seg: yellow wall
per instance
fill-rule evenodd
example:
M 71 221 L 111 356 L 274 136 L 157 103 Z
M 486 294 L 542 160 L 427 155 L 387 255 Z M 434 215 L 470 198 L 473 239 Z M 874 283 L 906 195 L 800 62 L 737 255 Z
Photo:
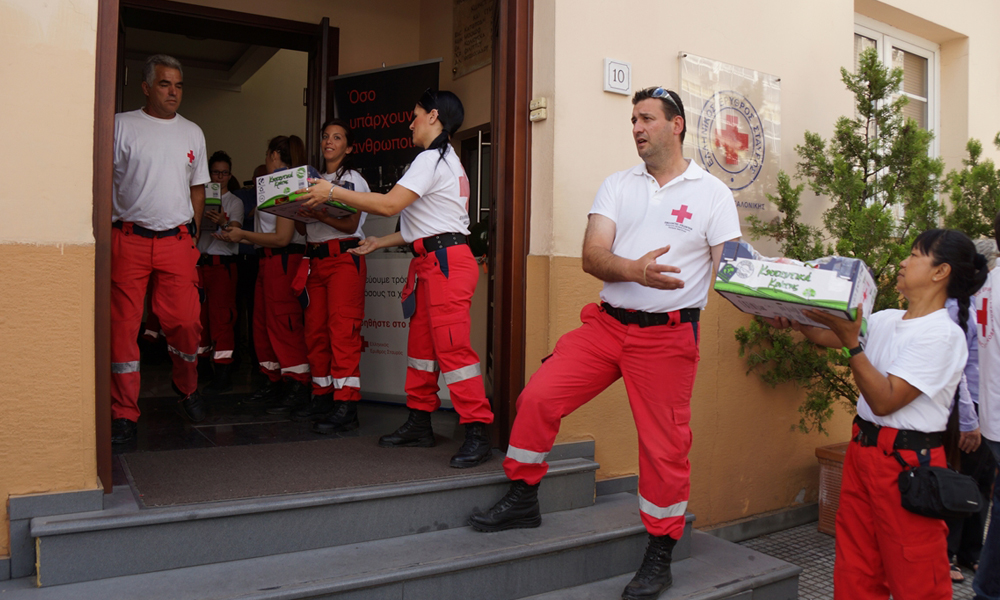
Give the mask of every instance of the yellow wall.
M 990 141 L 1000 128 L 1000 116 L 989 106 L 1000 91 L 1000 43 L 990 28 L 1000 21 L 1000 5 L 987 0 L 965 2 L 959 7 L 920 0 L 809 2 L 778 0 L 726 4 L 725 8 L 706 12 L 678 11 L 674 4 L 645 0 L 555 0 L 534 3 L 533 97 L 548 97 L 548 119 L 532 125 L 531 253 L 528 272 L 527 374 L 531 375 L 562 334 L 578 325 L 580 307 L 597 300 L 601 283 L 581 271 L 579 257 L 588 212 L 599 185 L 611 173 L 639 163 L 630 133 L 631 98 L 603 91 L 603 58 L 631 62 L 633 90 L 654 85 L 679 88 L 679 53 L 688 52 L 781 77 L 781 168 L 794 175 L 797 158 L 794 149 L 808 129 L 829 138 L 837 117 L 853 113 L 852 98 L 840 80 L 840 67 L 852 65 L 855 13 L 886 21 L 941 45 L 941 137 L 939 152 L 951 166 L 958 166 L 968 136 L 985 141 L 995 157 Z M 733 332 L 750 319 L 713 292 L 702 318 L 701 362 L 692 401 L 694 439 L 691 505 L 700 527 L 816 500 L 818 480 L 814 448 L 847 439 L 851 415 L 840 410 L 830 425 L 831 436 L 793 432 L 803 392 L 790 386 L 772 390 L 750 374 L 738 354 Z M 638 473 L 635 433 L 623 385 L 619 382 L 563 422 L 559 441 L 595 439 L 600 479 Z M 802 195 L 804 218 L 817 225 L 827 204 L 806 190 Z
M 9 552 L 8 495 L 97 488 L 95 439 L 93 335 L 94 251 L 92 224 L 92 158 L 97 0 L 53 0 L 45 3 L 23 0 L 0 2 L 0 81 L 0 131 L 5 142 L 0 149 L 0 158 L 9 179 L 0 189 L 0 282 L 0 365 L 0 490 L 0 557 Z

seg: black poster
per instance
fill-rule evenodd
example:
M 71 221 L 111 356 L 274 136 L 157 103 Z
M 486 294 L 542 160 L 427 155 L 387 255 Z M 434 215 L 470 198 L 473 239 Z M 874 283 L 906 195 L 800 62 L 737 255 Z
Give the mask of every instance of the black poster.
M 416 102 L 427 88 L 438 89 L 440 58 L 413 64 L 333 77 L 331 81 L 334 101 L 334 116 L 348 122 L 354 133 L 355 143 L 350 167 L 360 172 L 374 192 L 386 192 L 398 181 L 409 164 L 421 150 L 413 145 L 409 127 Z

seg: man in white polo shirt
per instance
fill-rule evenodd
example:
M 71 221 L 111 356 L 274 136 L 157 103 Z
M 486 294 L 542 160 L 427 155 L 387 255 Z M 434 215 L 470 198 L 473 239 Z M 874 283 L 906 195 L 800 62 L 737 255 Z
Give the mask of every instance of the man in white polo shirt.
M 582 405 L 623 376 L 638 432 L 640 469 L 639 509 L 650 538 L 641 568 L 622 594 L 627 599 L 655 598 L 671 584 L 670 566 L 672 549 L 683 533 L 689 489 L 690 401 L 698 361 L 699 316 L 706 303 L 714 268 L 719 264 L 723 242 L 741 237 L 739 219 L 732 194 L 724 184 L 683 156 L 682 147 L 686 126 L 682 103 L 678 95 L 662 88 L 647 88 L 633 95 L 633 137 L 643 165 L 611 175 L 599 189 L 591 210 L 583 248 L 583 270 L 605 282 L 600 304 L 588 304 L 581 312 L 581 327 L 563 336 L 520 395 L 504 468 L 512 484 L 506 495 L 490 511 L 473 515 L 469 523 L 481 532 L 540 525 L 536 488 L 549 467 L 544 459 L 552 447 L 562 418 Z
M 206 416 L 197 389 L 197 355 L 201 330 L 197 264 L 199 257 L 195 224 L 202 221 L 205 195 L 204 184 L 210 181 L 203 133 L 199 127 L 176 113 L 182 98 L 183 81 L 181 64 L 167 55 L 155 55 L 146 60 L 141 87 L 147 99 L 143 109 L 115 115 L 111 299 L 112 441 L 119 444 L 134 439 L 139 412 L 137 403 L 140 386 L 138 336 L 147 284 L 153 278 L 151 309 L 159 318 L 173 363 L 173 384 L 181 395 L 176 409 L 185 419 L 198 422 Z

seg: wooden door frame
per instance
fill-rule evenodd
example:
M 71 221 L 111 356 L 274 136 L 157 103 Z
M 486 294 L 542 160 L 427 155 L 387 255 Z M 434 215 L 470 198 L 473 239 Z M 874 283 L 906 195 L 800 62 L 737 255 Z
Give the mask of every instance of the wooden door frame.
M 531 167 L 531 124 L 528 117 L 532 90 L 532 46 L 533 0 L 497 0 L 496 34 L 493 51 L 492 176 L 496 191 L 492 213 L 495 217 L 493 271 L 495 275 L 492 298 L 494 305 L 493 323 L 494 389 L 496 427 L 501 447 L 506 448 L 516 409 L 516 399 L 524 385 L 525 363 L 526 267 L 529 248 Z
M 322 80 L 327 81 L 331 73 L 335 75 L 339 59 L 339 31 L 336 27 L 327 29 L 327 52 L 320 51 L 322 37 L 320 25 L 174 2 L 170 0 L 99 0 L 96 51 L 93 164 L 93 229 L 95 240 L 95 315 L 94 320 L 95 352 L 95 414 L 97 473 L 106 494 L 112 492 L 111 409 L 110 389 L 111 383 L 110 334 L 111 239 L 114 121 L 118 72 L 118 30 L 121 11 L 128 8 L 158 11 L 164 18 L 149 22 L 149 28 L 165 30 L 184 19 L 198 19 L 227 23 L 218 38 L 236 41 L 248 31 L 263 32 L 274 37 L 268 40 L 279 46 L 309 52 L 310 69 L 328 65 L 330 70 Z M 316 124 L 307 134 L 307 141 L 318 148 L 318 127 L 326 117 L 327 104 L 323 93 L 314 89 L 308 121 Z M 321 79 L 310 71 L 309 82 Z M 241 29 L 243 33 L 233 38 L 233 32 Z

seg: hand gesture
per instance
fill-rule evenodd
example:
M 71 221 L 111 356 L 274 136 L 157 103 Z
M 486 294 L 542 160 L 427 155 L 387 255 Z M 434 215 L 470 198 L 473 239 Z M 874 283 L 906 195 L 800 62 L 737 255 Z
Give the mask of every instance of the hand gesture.
M 635 261 L 636 270 L 642 270 L 632 279 L 637 283 L 656 289 L 667 290 L 680 289 L 684 287 L 684 281 L 677 278 L 666 275 L 666 273 L 680 273 L 680 269 L 674 266 L 656 263 L 656 259 L 670 251 L 670 245 L 651 251 Z
M 321 178 L 308 178 L 309 187 L 294 192 L 299 195 L 298 200 L 305 200 L 302 206 L 303 209 L 312 209 L 329 200 L 333 184 Z
M 810 319 L 823 325 L 829 328 L 839 339 L 842 345 L 847 348 L 853 348 L 858 345 L 863 316 L 863 305 L 859 304 L 857 308 L 857 312 L 856 317 L 853 321 L 832 315 L 823 311 L 813 310 L 806 310 L 802 313 Z
M 224 227 L 228 224 L 228 218 L 226 214 L 220 210 L 216 209 L 207 209 L 204 213 L 204 218 L 219 226 Z
M 239 227 L 233 226 L 216 232 L 212 234 L 214 238 L 227 242 L 233 243 L 237 243 L 245 239 L 245 231 Z
M 361 256 L 371 253 L 379 248 L 379 238 L 374 236 L 368 236 L 356 247 L 348 250 L 349 253 Z

